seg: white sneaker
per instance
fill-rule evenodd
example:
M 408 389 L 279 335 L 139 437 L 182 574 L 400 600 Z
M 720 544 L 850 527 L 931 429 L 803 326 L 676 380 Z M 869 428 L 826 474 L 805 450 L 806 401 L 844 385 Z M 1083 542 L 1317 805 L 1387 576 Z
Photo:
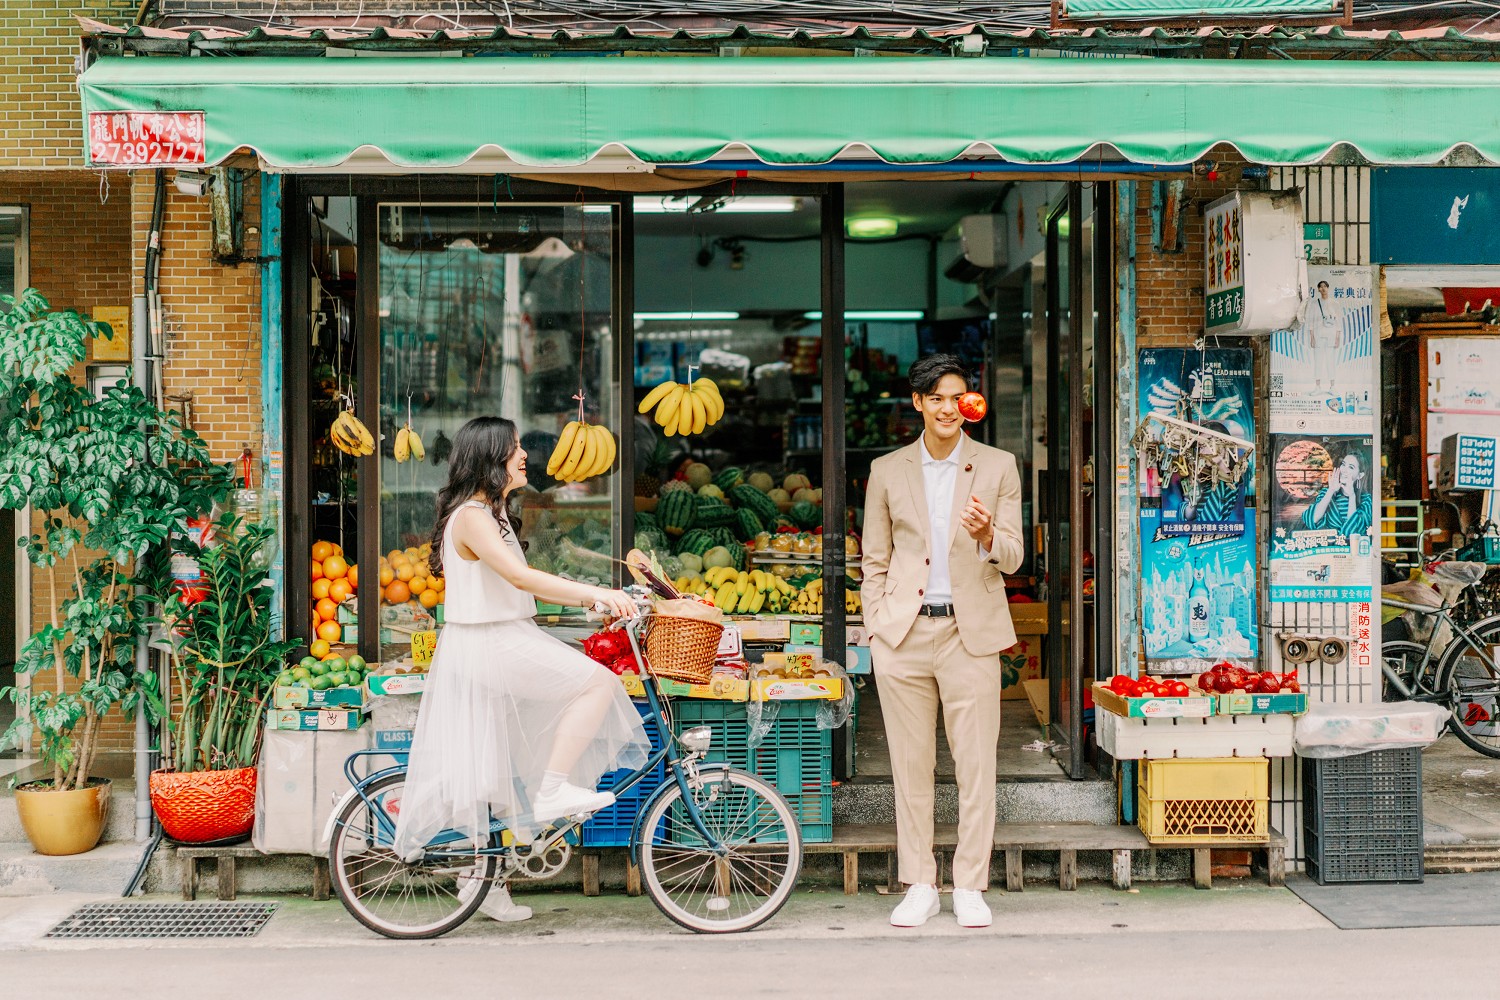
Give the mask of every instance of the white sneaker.
M 546 822 L 562 817 L 574 817 L 597 812 L 614 804 L 616 800 L 611 792 L 593 791 L 565 782 L 551 795 L 539 794 L 533 804 L 533 818 L 539 822 Z
M 955 888 L 952 895 L 954 913 L 960 926 L 971 928 L 989 927 L 992 922 L 992 914 L 984 900 L 982 891 L 959 889 Z
M 909 888 L 903 900 L 892 912 L 890 922 L 892 926 L 912 928 L 922 926 L 926 921 L 940 912 L 939 892 L 936 886 L 927 884 L 913 884 Z
M 517 904 L 512 900 L 507 884 L 492 887 L 478 911 L 493 920 L 500 922 L 519 922 L 531 918 L 533 912 L 530 907 Z

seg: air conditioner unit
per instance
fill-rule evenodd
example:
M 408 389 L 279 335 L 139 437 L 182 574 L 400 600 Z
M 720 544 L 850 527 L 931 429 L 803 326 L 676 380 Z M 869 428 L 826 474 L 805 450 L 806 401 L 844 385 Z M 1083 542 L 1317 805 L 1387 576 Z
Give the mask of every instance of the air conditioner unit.
M 959 226 L 963 254 L 966 259 L 978 267 L 986 269 L 1003 269 L 1007 263 L 1006 235 L 1004 224 L 1005 216 L 996 214 L 963 216 Z

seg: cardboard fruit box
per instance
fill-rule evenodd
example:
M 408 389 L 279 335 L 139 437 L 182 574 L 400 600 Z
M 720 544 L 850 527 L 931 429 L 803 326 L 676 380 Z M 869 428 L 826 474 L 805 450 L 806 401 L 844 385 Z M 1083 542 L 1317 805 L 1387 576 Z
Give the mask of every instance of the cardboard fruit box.
M 844 680 L 840 677 L 797 678 L 759 677 L 750 682 L 750 700 L 760 701 L 781 700 L 836 700 L 843 697 Z
M 408 665 L 405 672 L 398 672 L 402 668 L 398 665 L 384 667 L 365 676 L 365 684 L 371 696 L 387 696 L 420 694 L 424 692 L 428 676 L 426 671 L 411 670 Z
M 359 710 L 293 710 L 272 709 L 267 716 L 267 728 L 274 730 L 303 731 L 344 731 L 357 729 L 364 724 L 365 715 Z
M 1235 692 L 1215 695 L 1217 703 L 1216 713 L 1222 715 L 1266 715 L 1281 714 L 1300 715 L 1308 711 L 1308 697 L 1306 693 L 1279 693 L 1273 694 Z
M 1117 715 L 1130 718 L 1200 718 L 1215 714 L 1216 706 L 1215 699 L 1201 692 L 1194 692 L 1186 697 L 1147 697 L 1125 698 L 1117 694 L 1102 682 L 1095 682 L 1091 690 L 1096 705 Z
M 322 690 L 314 689 L 305 684 L 277 685 L 273 689 L 273 709 L 286 710 L 351 708 L 358 709 L 364 705 L 365 693 L 363 687 L 339 687 Z

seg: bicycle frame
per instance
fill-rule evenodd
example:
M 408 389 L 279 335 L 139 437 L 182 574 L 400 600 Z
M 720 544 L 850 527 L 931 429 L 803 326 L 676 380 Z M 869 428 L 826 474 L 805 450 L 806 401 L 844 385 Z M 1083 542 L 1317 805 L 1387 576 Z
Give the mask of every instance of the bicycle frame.
M 701 772 L 727 770 L 727 765 L 712 764 L 701 767 L 696 765 L 697 754 L 691 754 L 685 759 L 678 753 L 676 739 L 672 736 L 656 680 L 648 668 L 645 689 L 650 715 L 662 736 L 662 747 L 652 752 L 643 766 L 621 779 L 611 790 L 617 794 L 627 791 L 643 780 L 659 765 L 665 762 L 681 792 L 688 818 L 709 849 L 722 856 L 728 850 L 706 823 L 691 792 Z M 357 750 L 344 761 L 343 770 L 352 787 L 330 816 L 328 832 L 331 838 L 334 823 L 349 795 L 356 795 L 364 801 L 371 815 L 378 818 L 380 836 L 394 842 L 395 825 L 366 793 L 367 788 L 383 777 L 406 772 L 410 751 L 387 749 Z M 461 851 L 432 850 L 433 845 L 461 840 L 466 835 L 452 830 L 442 830 L 429 842 L 428 857 L 457 859 L 510 854 L 512 847 L 504 844 Z M 638 862 L 643 819 L 654 802 L 672 786 L 664 782 L 642 805 L 634 821 L 631 838 L 631 862 Z M 647 661 L 638 641 L 638 632 L 646 620 L 645 615 L 626 623 L 625 627 L 636 661 L 645 665 Z M 368 757 L 389 757 L 397 761 L 362 778 L 356 774 L 356 761 Z M 491 838 L 507 829 L 502 820 L 492 820 L 490 827 Z M 565 837 L 579 825 L 559 828 L 558 833 Z M 558 838 L 553 837 L 543 842 L 550 844 Z
M 1420 701 L 1446 700 L 1448 692 L 1439 690 L 1437 685 L 1441 678 L 1434 676 L 1431 688 L 1423 682 L 1430 665 L 1447 655 L 1449 649 L 1434 653 L 1443 622 L 1449 624 L 1454 634 L 1454 641 L 1458 641 L 1495 667 L 1500 667 L 1492 660 L 1490 651 L 1475 638 L 1469 627 L 1453 618 L 1451 612 L 1457 604 L 1446 604 L 1436 608 L 1404 602 L 1389 598 L 1382 598 L 1382 605 L 1419 613 L 1436 619 L 1424 649 L 1422 661 L 1414 673 L 1413 679 L 1419 689 L 1414 691 L 1382 658 L 1382 674 L 1407 698 Z

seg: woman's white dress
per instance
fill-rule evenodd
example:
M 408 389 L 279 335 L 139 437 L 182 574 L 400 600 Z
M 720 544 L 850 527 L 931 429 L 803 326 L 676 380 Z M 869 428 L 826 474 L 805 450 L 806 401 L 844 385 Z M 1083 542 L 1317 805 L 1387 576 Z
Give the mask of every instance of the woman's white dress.
M 396 852 L 402 856 L 415 852 L 441 831 L 450 828 L 483 843 L 492 816 L 503 820 L 521 842 L 533 840 L 544 824 L 534 822 L 529 804 L 546 771 L 559 721 L 571 703 L 602 671 L 617 694 L 604 720 L 569 775 L 571 783 L 593 789 L 602 775 L 618 768 L 638 768 L 645 763 L 651 747 L 638 712 L 615 677 L 577 649 L 549 635 L 535 623 L 536 601 L 481 562 L 461 558 L 446 533 L 442 543 L 445 580 L 445 627 L 441 630 L 416 724 L 396 832 Z M 503 536 L 519 559 L 525 556 L 512 529 Z M 488 506 L 473 500 L 468 505 L 488 511 Z

